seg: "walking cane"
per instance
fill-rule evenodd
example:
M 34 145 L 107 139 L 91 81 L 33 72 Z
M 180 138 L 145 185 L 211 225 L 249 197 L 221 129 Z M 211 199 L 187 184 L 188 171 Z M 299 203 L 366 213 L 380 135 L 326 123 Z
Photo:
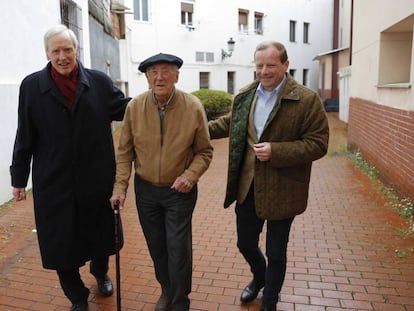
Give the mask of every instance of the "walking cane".
M 116 262 L 116 279 L 117 301 L 117 311 L 121 311 L 121 301 L 120 282 L 120 238 L 121 234 L 120 229 L 121 231 L 120 223 L 119 202 L 120 201 L 116 201 L 114 205 L 114 216 L 115 240 Z

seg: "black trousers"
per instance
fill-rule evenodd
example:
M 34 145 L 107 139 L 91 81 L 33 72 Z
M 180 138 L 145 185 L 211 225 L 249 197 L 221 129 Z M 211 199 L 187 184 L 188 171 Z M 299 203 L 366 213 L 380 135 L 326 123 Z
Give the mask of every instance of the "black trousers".
M 290 230 L 294 217 L 281 220 L 268 220 L 266 232 L 266 245 L 267 267 L 266 260 L 259 246 L 260 233 L 262 232 L 264 221 L 258 218 L 255 210 L 254 191 L 252 185 L 246 199 L 242 204 L 236 204 L 236 211 L 237 233 L 238 237 L 237 244 L 239 250 L 249 265 L 254 277 L 261 280 L 265 279 L 265 286 L 263 291 L 262 304 L 276 304 L 283 284 L 286 272 L 287 254 L 287 248 Z
M 74 267 L 69 269 L 60 269 L 56 270 L 62 288 L 65 294 L 69 300 L 73 303 L 77 303 L 87 301 L 89 294 L 89 290 L 84 284 L 81 278 L 79 271 L 79 267 Z M 90 265 L 90 273 L 96 277 L 103 278 L 107 273 L 109 268 L 108 264 L 109 258 L 108 256 L 104 256 L 104 257 L 91 260 Z
M 188 193 L 180 193 L 167 187 L 158 187 L 141 180 L 138 176 L 135 176 L 135 186 L 136 202 L 139 218 L 154 266 L 156 278 L 160 284 L 163 294 L 169 296 L 175 311 L 189 310 L 190 301 L 188 296 L 191 291 L 192 281 L 192 266 L 193 262 L 192 253 L 192 217 L 197 198 L 197 185 Z

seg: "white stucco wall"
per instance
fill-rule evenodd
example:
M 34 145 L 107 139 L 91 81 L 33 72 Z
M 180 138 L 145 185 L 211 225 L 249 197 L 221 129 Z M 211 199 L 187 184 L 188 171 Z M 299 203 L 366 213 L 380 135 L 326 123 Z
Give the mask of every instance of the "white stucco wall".
M 17 124 L 18 94 L 20 84 L 23 78 L 33 72 L 40 70 L 46 65 L 47 61 L 43 43 L 43 35 L 52 26 L 60 23 L 60 2 L 56 0 L 42 0 L 41 4 L 31 0 L 21 0 L 17 1 L 0 1 L 0 11 L 2 22 L 0 29 L 0 35 L 2 46 L 2 56 L 0 60 L 0 97 L 2 101 L 2 112 L 0 116 L 0 199 L 0 204 L 12 199 L 12 191 L 10 180 L 9 167 L 11 163 L 12 153 Z M 89 53 L 89 38 L 86 34 L 83 41 L 84 50 Z M 77 5 L 85 7 L 87 12 L 87 0 L 79 0 Z M 87 13 L 83 21 L 84 31 L 88 30 Z M 89 57 L 86 57 L 86 62 L 90 61 Z M 30 179 L 28 187 L 29 189 L 31 185 Z
M 189 92 L 199 89 L 199 71 L 210 72 L 210 89 L 227 90 L 227 71 L 235 71 L 235 92 L 253 80 L 254 73 L 253 54 L 255 46 L 260 42 L 266 40 L 275 40 L 280 41 L 286 45 L 290 59 L 291 67 L 297 70 L 296 79 L 301 82 L 303 68 L 309 69 L 309 86 L 316 90 L 318 75 L 318 62 L 312 60 L 317 54 L 332 48 L 332 19 L 333 5 L 331 0 L 284 0 L 280 1 L 262 0 L 251 1 L 247 0 L 232 1 L 212 0 L 198 0 L 194 2 L 194 16 L 193 25 L 196 29 L 190 32 L 180 24 L 180 1 L 167 1 L 157 0 L 149 1 L 151 5 L 149 22 L 133 21 L 133 14 L 126 15 L 127 33 L 127 61 L 130 96 L 136 95 L 147 89 L 147 82 L 144 75 L 138 73 L 137 67 L 139 62 L 152 55 L 161 52 L 175 54 L 184 59 L 184 64 L 180 71 L 180 79 L 177 87 Z M 249 33 L 240 33 L 238 29 L 238 8 L 249 10 Z M 195 61 L 195 51 L 212 52 L 215 56 L 214 63 L 200 63 Z M 263 35 L 254 34 L 254 12 L 264 13 L 263 26 L 264 31 Z M 221 49 L 227 49 L 227 42 L 231 36 L 236 42 L 232 57 L 221 60 Z M 297 21 L 296 43 L 289 43 L 289 19 Z M 310 23 L 310 44 L 302 44 L 304 22 Z M 133 6 L 133 0 L 125 0 L 124 4 L 132 10 Z
M 9 169 L 17 123 L 18 91 L 21 80 L 27 75 L 42 68 L 46 62 L 46 57 L 43 46 L 43 35 L 47 28 L 54 24 L 60 22 L 59 17 L 60 16 L 58 2 L 53 0 L 44 0 L 41 5 L 34 6 L 32 0 L 25 0 L 23 1 L 0 1 L 0 10 L 2 17 L 2 27 L 0 27 L 0 36 L 2 39 L 2 56 L 0 59 L 0 97 L 2 100 L 2 112 L 0 115 L 0 125 L 1 123 L 0 140 L 1 147 L 0 154 L 0 204 L 12 198 Z
M 385 30 L 414 13 L 414 1 L 398 0 L 393 1 L 383 0 L 365 0 L 363 1 L 354 1 L 354 32 L 352 52 L 352 78 L 351 97 L 355 97 L 360 98 L 380 104 L 406 110 L 414 110 L 414 94 L 411 88 L 400 89 L 394 88 L 378 88 L 379 79 L 380 57 L 380 33 Z M 411 72 L 410 82 L 412 86 L 414 79 L 414 48 L 412 51 L 410 72 Z M 379 10 L 372 10 L 373 7 L 382 8 Z M 398 61 L 398 57 L 395 57 L 395 65 Z

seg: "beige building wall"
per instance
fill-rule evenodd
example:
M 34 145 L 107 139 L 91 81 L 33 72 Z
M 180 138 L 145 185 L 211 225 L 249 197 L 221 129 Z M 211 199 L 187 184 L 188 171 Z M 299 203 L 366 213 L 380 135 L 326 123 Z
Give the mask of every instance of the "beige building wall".
M 347 49 L 340 52 L 339 53 L 338 62 L 339 68 L 341 68 L 349 66 L 350 62 L 350 51 L 351 50 Z
M 398 0 L 391 1 L 385 0 L 355 0 L 354 5 L 352 53 L 352 81 L 350 90 L 348 134 L 348 144 L 350 149 L 361 153 L 364 159 L 376 168 L 382 181 L 396 190 L 404 197 L 408 197 L 414 200 L 414 95 L 413 87 L 414 77 L 413 31 L 414 27 L 414 1 Z
M 414 80 L 413 43 L 414 1 L 398 0 L 393 1 L 385 0 L 356 0 L 354 4 L 354 34 L 352 52 L 352 80 L 351 97 L 361 98 L 379 104 L 410 111 L 414 111 L 414 93 L 410 87 Z

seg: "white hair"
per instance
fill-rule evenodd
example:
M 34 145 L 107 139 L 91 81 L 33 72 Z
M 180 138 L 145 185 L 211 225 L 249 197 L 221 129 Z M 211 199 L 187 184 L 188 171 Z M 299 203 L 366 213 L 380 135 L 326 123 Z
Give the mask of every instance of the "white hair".
M 73 31 L 62 24 L 55 26 L 51 28 L 45 33 L 44 38 L 44 47 L 47 54 L 48 50 L 48 42 L 50 38 L 51 37 L 58 34 L 62 33 L 66 33 L 69 37 L 74 45 L 75 49 L 78 49 L 78 41 L 76 36 L 74 32 Z

